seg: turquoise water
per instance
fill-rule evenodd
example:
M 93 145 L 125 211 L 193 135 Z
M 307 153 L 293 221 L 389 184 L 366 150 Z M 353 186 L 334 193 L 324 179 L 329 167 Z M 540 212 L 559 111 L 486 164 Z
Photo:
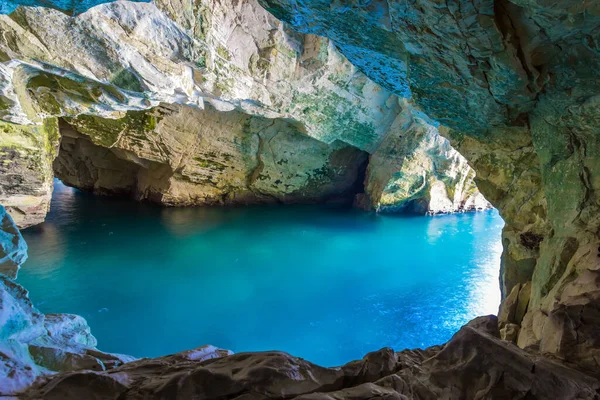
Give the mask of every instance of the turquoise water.
M 399 350 L 442 343 L 473 316 L 496 312 L 499 301 L 498 276 L 501 247 L 500 234 L 503 222 L 496 211 L 432 217 L 395 217 L 322 206 L 298 206 L 176 209 L 94 196 L 57 184 L 47 223 L 23 232 L 30 247 L 29 259 L 24 265 L 17 280 L 29 290 L 33 302 L 44 313 L 65 312 L 80 314 L 88 320 L 102 350 L 149 357 L 168 354 L 210 343 L 236 352 L 278 349 L 327 366 L 339 365 L 387 345 Z

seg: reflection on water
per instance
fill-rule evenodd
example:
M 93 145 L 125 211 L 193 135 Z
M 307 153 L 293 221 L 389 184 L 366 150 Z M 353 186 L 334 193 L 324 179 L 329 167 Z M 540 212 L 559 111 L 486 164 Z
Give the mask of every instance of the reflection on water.
M 501 248 L 500 233 L 503 223 L 496 211 L 435 217 L 404 217 L 380 216 L 355 210 L 316 206 L 176 209 L 88 195 L 58 184 L 46 224 L 23 231 L 31 251 L 18 279 L 30 292 L 33 300 L 43 312 L 72 312 L 86 317 L 103 350 L 142 356 L 158 356 L 210 343 L 237 351 L 280 349 L 325 365 L 338 365 L 382 347 L 423 347 L 444 342 L 471 317 L 496 312 L 499 301 L 498 274 Z

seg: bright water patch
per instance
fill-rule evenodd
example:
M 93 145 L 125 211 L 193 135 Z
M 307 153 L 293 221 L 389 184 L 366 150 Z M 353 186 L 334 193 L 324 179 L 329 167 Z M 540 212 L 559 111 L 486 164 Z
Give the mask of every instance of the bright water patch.
M 70 312 L 86 317 L 103 351 L 154 357 L 209 344 L 236 351 L 281 350 L 327 366 L 339 365 L 387 345 L 398 350 L 444 343 L 463 324 L 477 315 L 496 313 L 499 302 L 498 284 L 502 221 L 496 211 L 432 217 L 395 217 L 322 206 L 301 206 L 175 209 L 93 196 L 57 184 L 50 213 L 45 224 L 23 231 L 31 252 L 17 280 L 29 290 L 33 302 L 45 313 Z

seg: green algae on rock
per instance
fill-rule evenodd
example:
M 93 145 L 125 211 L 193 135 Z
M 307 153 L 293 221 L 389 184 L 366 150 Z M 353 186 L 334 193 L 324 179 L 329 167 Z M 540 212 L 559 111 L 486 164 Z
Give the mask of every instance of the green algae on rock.
M 52 191 L 54 174 L 52 168 L 52 163 L 57 153 L 59 141 L 58 123 L 56 117 L 45 120 L 42 125 L 19 125 L 0 121 L 0 173 L 2 177 L 0 181 L 0 203 L 4 205 L 15 220 L 18 227 L 25 227 L 38 222 L 43 219 L 49 208 Z
M 64 176 L 69 184 L 103 193 L 126 193 L 172 205 L 243 203 L 255 201 L 323 201 L 335 191 L 347 199 L 362 191 L 358 175 L 344 172 L 362 168 L 362 160 L 352 155 L 351 147 L 376 155 L 383 143 L 406 135 L 395 121 L 412 111 L 396 95 L 374 83 L 347 61 L 326 38 L 292 31 L 252 1 L 220 4 L 208 0 L 190 5 L 172 1 L 159 1 L 154 4 L 122 3 L 102 5 L 74 18 L 50 9 L 21 7 L 8 16 L 0 16 L 0 30 L 8 39 L 0 48 L 12 61 L 4 67 L 11 78 L 4 91 L 11 104 L 4 119 L 22 123 L 40 123 L 41 118 L 60 117 L 90 139 L 93 145 L 111 149 L 110 162 L 86 160 L 87 172 L 76 179 Z M 154 142 L 154 136 L 145 125 L 156 123 L 153 110 L 178 104 L 200 109 L 195 115 L 221 119 L 212 110 L 249 115 L 235 121 L 270 119 L 275 126 L 253 139 L 237 137 L 240 126 L 230 126 L 230 137 L 221 140 L 241 140 L 243 152 L 226 151 L 227 161 L 201 154 L 190 156 L 197 161 L 177 171 L 178 155 Z M 424 204 L 422 212 L 447 212 L 476 208 L 473 194 L 464 199 L 461 191 L 454 191 L 453 179 L 470 181 L 471 169 L 464 161 L 444 163 L 441 158 L 461 159 L 457 153 L 449 154 L 447 142 L 431 127 L 429 145 L 437 161 L 422 167 L 435 181 L 446 182 L 447 189 L 421 191 L 410 199 Z M 405 197 L 386 194 L 386 207 L 375 205 L 385 187 L 370 184 L 361 205 L 379 210 L 402 208 Z M 92 147 L 63 133 L 62 160 L 54 164 L 63 166 L 62 172 L 76 167 L 77 154 L 68 162 L 67 152 L 81 147 L 91 156 Z M 202 134 L 202 124 L 215 124 L 195 116 L 198 127 L 187 125 L 160 135 L 163 141 Z M 398 168 L 413 149 L 406 149 L 395 155 L 387 154 Z M 389 172 L 378 172 L 376 162 L 369 169 L 371 175 L 380 177 Z M 263 129 L 258 123 L 252 123 L 248 137 Z M 203 145 L 219 149 L 221 143 L 210 143 L 206 134 Z M 253 173 L 235 171 L 231 163 L 237 163 Z M 38 215 L 28 223 L 38 223 L 44 215 Z M 130 189 L 138 177 L 141 187 Z M 272 155 L 263 153 L 283 145 Z M 254 147 L 263 143 L 259 155 Z
M 301 133 L 296 126 L 285 120 L 253 116 L 236 111 L 220 112 L 207 105 L 204 110 L 183 106 L 164 106 L 144 112 L 130 111 L 121 119 L 107 120 L 93 116 L 66 118 L 62 124 L 63 138 L 60 153 L 54 164 L 55 175 L 69 185 L 105 194 L 128 194 L 140 199 L 147 199 L 169 205 L 181 205 L 327 201 L 332 199 L 352 201 L 356 184 L 360 185 L 363 178 L 363 165 L 367 158 L 364 152 L 340 142 L 328 145 Z

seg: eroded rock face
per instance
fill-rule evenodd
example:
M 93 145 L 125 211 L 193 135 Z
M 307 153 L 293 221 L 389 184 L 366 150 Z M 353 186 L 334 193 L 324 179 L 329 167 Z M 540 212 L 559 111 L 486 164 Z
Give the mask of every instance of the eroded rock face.
M 43 220 L 49 208 L 53 186 L 53 179 L 52 162 L 57 153 L 59 141 L 58 125 L 56 119 L 46 119 L 42 125 L 18 125 L 0 121 L 0 186 L 0 204 L 4 205 L 15 221 L 18 227 L 24 227 L 38 223 Z
M 324 368 L 282 352 L 244 353 L 230 355 L 215 349 L 200 348 L 204 358 L 191 357 L 189 352 L 153 359 L 139 360 L 105 372 L 79 372 L 65 373 L 42 379 L 24 394 L 23 398 L 66 399 L 97 398 L 141 399 L 188 399 L 192 398 L 215 399 L 229 398 L 242 399 L 292 398 L 297 399 L 432 399 L 518 398 L 595 399 L 600 388 L 599 381 L 546 358 L 530 355 L 513 344 L 499 339 L 496 317 L 479 317 L 464 327 L 446 345 L 420 350 L 407 350 L 397 353 L 388 347 L 368 354 L 362 359 L 337 368 Z
M 90 177 L 67 178 L 74 173 L 65 173 L 67 183 L 87 189 L 98 183 L 97 192 L 134 192 L 139 198 L 150 198 L 170 204 L 196 204 L 265 201 L 318 201 L 329 197 L 333 189 L 346 195 L 346 173 L 338 170 L 342 161 L 350 162 L 341 169 L 354 170 L 356 158 L 336 150 L 351 146 L 371 154 L 383 154 L 400 169 L 404 158 L 423 153 L 417 139 L 408 142 L 399 138 L 412 135 L 398 119 L 411 118 L 412 106 L 370 80 L 340 54 L 329 40 L 310 34 L 299 34 L 280 22 L 252 0 L 240 2 L 185 2 L 164 0 L 149 4 L 122 2 L 98 6 L 75 18 L 51 9 L 21 7 L 8 16 L 0 16 L 0 31 L 6 39 L 1 45 L 5 82 L 1 86 L 3 103 L 0 118 L 18 124 L 39 124 L 47 117 L 72 117 L 83 114 L 107 119 L 122 119 L 125 112 L 164 108 L 196 108 L 193 119 L 205 126 L 223 123 L 231 130 L 212 137 L 230 141 L 237 139 L 245 121 L 272 121 L 280 132 L 270 145 L 303 149 L 294 155 L 299 177 L 284 164 L 276 164 L 253 185 L 241 182 L 241 177 L 249 168 L 248 149 L 224 154 L 235 157 L 224 164 L 237 166 L 237 175 L 228 167 L 209 182 L 201 178 L 207 171 L 167 171 L 162 166 L 178 164 L 180 159 L 158 161 L 160 172 L 145 175 L 142 187 L 130 190 L 138 166 L 121 162 L 123 154 L 97 162 L 83 162 Z M 436 162 L 418 163 L 419 176 L 426 172 L 428 182 L 447 182 L 410 194 L 393 189 L 392 175 L 397 172 L 376 163 L 368 170 L 378 184 L 368 184 L 368 192 L 360 203 L 367 208 L 393 210 L 415 201 L 423 205 L 422 211 L 446 212 L 477 208 L 471 169 L 431 127 L 424 144 Z M 219 142 L 211 142 L 200 126 L 179 124 L 181 136 L 205 136 L 203 143 L 216 150 L 216 156 L 207 159 L 222 164 Z M 89 154 L 90 146 L 64 138 L 62 152 L 77 148 Z M 28 190 L 19 183 L 5 202 L 16 202 L 15 211 L 23 199 L 17 195 Z M 307 186 L 306 177 L 320 167 L 326 177 L 319 188 L 315 178 Z M 74 153 L 70 161 L 59 162 L 62 172 L 76 167 L 79 156 Z M 382 145 L 391 143 L 413 146 L 393 153 Z M 19 225 L 24 226 L 41 221 L 44 213 L 37 213 Z M 336 153 L 331 164 L 323 164 L 327 147 Z M 79 127 L 89 122 L 89 130 L 97 130 L 93 118 L 81 119 Z M 385 204 L 380 207 L 379 198 L 389 182 Z M 163 132 L 163 140 L 178 141 L 174 131 L 169 131 L 170 138 Z M 260 130 L 263 123 L 253 123 L 249 131 Z M 135 156 L 147 164 L 156 158 L 145 159 L 137 152 Z M 464 180 L 466 190 L 454 190 Z M 342 175 L 336 188 L 330 183 Z M 324 144 L 309 140 L 306 135 Z M 122 144 L 115 144 L 114 153 Z M 105 141 L 114 144 L 113 137 Z
M 16 278 L 19 269 L 21 264 L 27 260 L 27 246 L 13 220 L 3 207 L 0 207 L 0 273 L 5 275 L 12 279 Z
M 465 158 L 452 148 L 447 140 L 440 136 L 437 128 L 414 110 L 410 103 L 403 101 L 403 109 L 390 128 L 390 132 L 370 158 L 365 183 L 365 194 L 360 197 L 359 202 L 366 208 L 384 212 L 406 211 L 432 214 L 486 209 L 492 207 L 478 190 L 474 182 L 475 174 L 469 167 Z
M 597 375 L 598 371 L 600 306 L 598 247 L 600 226 L 598 192 L 600 186 L 599 145 L 599 43 L 600 11 L 598 2 L 560 2 L 541 0 L 492 0 L 441 2 L 427 0 L 358 2 L 260 0 L 267 10 L 304 34 L 296 35 L 251 3 L 235 2 L 226 11 L 208 4 L 157 1 L 157 10 L 137 13 L 161 28 L 149 32 L 139 28 L 137 17 L 121 19 L 123 5 L 104 6 L 104 14 L 120 20 L 118 34 L 110 43 L 124 43 L 125 52 L 100 51 L 85 62 L 72 63 L 59 56 L 65 48 L 82 48 L 84 43 L 108 43 L 96 37 L 91 41 L 56 40 L 39 21 L 53 21 L 52 26 L 72 26 L 72 31 L 83 31 L 78 23 L 61 16 L 38 18 L 46 10 L 25 11 L 5 21 L 3 32 L 11 49 L 1 51 L 3 59 L 27 59 L 3 65 L 2 95 L 4 119 L 19 123 L 56 115 L 71 117 L 93 107 L 100 116 L 113 117 L 125 109 L 156 107 L 160 101 L 200 104 L 206 101 L 219 111 L 237 111 L 270 118 L 292 118 L 306 128 L 307 134 L 328 143 L 338 139 L 374 154 L 386 140 L 386 128 L 370 129 L 368 115 L 391 126 L 398 111 L 392 96 L 411 97 L 419 109 L 442 125 L 440 130 L 475 169 L 477 186 L 505 218 L 502 288 L 505 300 L 501 335 L 532 351 L 550 354 Z M 488 337 L 469 336 L 471 347 L 456 347 L 462 356 L 472 348 L 471 364 L 453 355 L 451 342 L 435 357 L 446 354 L 430 391 L 437 396 L 474 398 L 477 392 L 493 397 L 506 394 L 489 382 L 500 382 L 508 397 L 595 398 L 598 388 L 579 383 L 554 386 L 554 373 L 546 371 L 546 360 L 532 365 L 529 355 L 501 342 L 511 363 L 496 355 L 506 353 L 497 347 L 487 353 Z M 315 34 L 330 38 L 345 57 L 372 80 L 368 85 L 384 97 L 373 96 L 376 114 L 342 106 L 357 87 L 354 80 L 343 93 L 334 76 L 335 108 L 322 91 L 307 104 L 304 90 L 290 98 L 270 97 L 270 93 L 291 93 L 304 82 L 294 74 L 299 69 L 310 79 L 318 77 L 322 62 L 330 65 Z M 109 382 L 120 395 L 130 387 L 105 375 L 74 375 L 64 378 L 69 382 Z M 336 136 L 334 129 L 319 130 L 321 126 L 342 126 L 328 115 L 347 116 L 361 115 L 353 126 L 361 126 L 359 132 L 343 128 L 344 137 Z M 448 369 L 474 366 L 471 371 L 459 370 L 464 377 L 475 371 L 473 379 L 450 384 Z M 372 187 L 384 188 L 389 184 L 373 168 L 368 171 Z M 401 398 L 400 394 L 368 385 L 369 394 Z M 150 47 L 128 45 L 142 33 L 153 41 Z M 333 397 L 358 395 L 355 388 L 336 387 Z M 384 196 L 374 192 L 365 196 L 376 208 Z M 422 187 L 409 163 L 405 164 L 416 189 Z M 58 51 L 40 41 L 50 36 L 60 46 Z M 45 60 L 63 68 L 49 70 L 34 59 Z M 86 76 L 63 79 L 69 69 Z M 152 60 L 137 55 L 151 53 L 161 56 Z M 480 354 L 489 354 L 490 365 L 478 358 Z M 424 178 L 435 192 L 441 186 Z M 167 82 L 172 91 L 161 89 L 160 81 Z M 38 35 L 28 35 L 29 29 L 38 29 Z M 164 47 L 158 37 L 170 38 Z M 301 66 L 297 54 L 306 55 Z M 412 194 L 412 186 L 400 190 Z M 434 367 L 422 367 L 422 371 L 434 371 Z M 113 44 L 96 49 L 118 48 Z M 152 96 L 139 96 L 141 89 Z
M 286 120 L 252 116 L 238 111 L 220 112 L 208 105 L 204 110 L 183 106 L 164 106 L 145 112 L 129 112 L 122 119 L 110 120 L 87 116 L 64 119 L 61 151 L 54 163 L 56 175 L 66 184 L 104 194 L 130 194 L 139 199 L 148 199 L 170 205 L 174 205 L 316 202 L 335 200 L 352 202 L 355 192 L 361 190 L 367 157 L 366 153 L 339 141 L 327 145 L 300 132 L 299 128 Z
M 61 0 L 50 0 L 42 2 L 44 7 L 51 7 L 66 13 L 69 14 L 79 14 L 84 12 L 93 7 L 114 0 L 81 0 L 77 1 Z M 40 6 L 39 2 L 34 0 L 0 0 L 0 14 L 8 14 L 14 11 L 19 5 L 28 6 Z M 132 0 L 135 1 L 149 1 L 147 0 Z
M 540 349 L 597 370 L 593 362 L 600 350 L 593 335 L 597 326 L 598 287 L 592 278 L 598 269 L 599 220 L 597 192 L 600 187 L 598 157 L 600 122 L 598 65 L 600 61 L 598 50 L 600 11 L 598 2 L 566 2 L 506 0 L 463 1 L 443 3 L 427 0 L 360 3 L 353 1 L 342 3 L 313 0 L 301 3 L 284 0 L 260 0 L 268 10 L 300 31 L 330 37 L 349 60 L 374 81 L 395 93 L 411 92 L 417 105 L 427 114 L 451 130 L 442 129 L 457 150 L 467 158 L 476 171 L 478 187 L 490 202 L 499 209 L 505 221 L 502 281 L 503 295 L 507 296 L 516 285 L 531 281 L 531 298 L 523 320 L 510 322 L 521 325 L 518 342 L 521 346 Z M 587 318 L 572 317 L 577 312 L 586 313 Z

